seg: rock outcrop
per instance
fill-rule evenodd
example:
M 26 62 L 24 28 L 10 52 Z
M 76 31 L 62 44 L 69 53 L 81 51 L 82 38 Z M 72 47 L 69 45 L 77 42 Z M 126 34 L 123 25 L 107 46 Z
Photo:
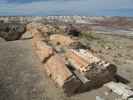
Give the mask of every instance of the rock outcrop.
M 69 36 L 61 35 L 47 35 L 48 31 L 49 31 L 48 27 L 42 24 L 31 23 L 31 24 L 27 26 L 29 31 L 32 33 L 33 37 L 32 41 L 33 45 L 33 48 L 40 59 L 41 62 L 44 69 L 50 78 L 54 80 L 59 86 L 63 88 L 66 93 L 71 94 L 83 90 L 94 88 L 103 84 L 109 81 L 111 81 L 116 73 L 116 67 L 113 65 L 109 63 L 98 58 L 92 54 L 89 50 L 80 48 L 78 49 L 72 49 L 71 44 L 72 44 L 74 40 L 75 43 L 77 39 L 71 38 Z M 33 27 L 28 27 L 31 26 Z
M 26 30 L 24 25 L 23 24 L 15 23 L 0 23 L 0 37 L 1 37 L 7 41 L 11 41 L 20 39 L 22 35 L 23 35 Z

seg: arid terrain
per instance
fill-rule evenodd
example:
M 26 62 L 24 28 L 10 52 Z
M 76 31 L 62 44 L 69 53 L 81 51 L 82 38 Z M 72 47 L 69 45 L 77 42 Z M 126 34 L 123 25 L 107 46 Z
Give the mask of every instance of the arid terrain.
M 114 93 L 104 86 L 88 91 L 81 93 L 76 94 L 69 97 L 63 91 L 58 85 L 45 74 L 45 71 L 38 60 L 36 55 L 32 48 L 32 38 L 31 33 L 27 32 L 17 39 L 12 41 L 7 41 L 0 37 L 0 100 L 117 100 L 121 100 L 120 96 Z M 115 30 L 108 32 L 99 31 L 100 28 L 101 31 L 104 26 L 106 31 L 108 31 L 104 24 L 99 22 L 99 26 L 92 26 L 96 28 L 97 28 L 98 31 L 93 31 L 95 30 L 90 29 L 89 31 L 83 31 L 84 28 L 84 30 L 88 30 L 85 26 L 82 30 L 82 31 L 78 37 L 80 40 L 81 44 L 82 44 L 91 50 L 96 56 L 113 64 L 117 67 L 118 71 L 117 72 L 123 79 L 118 79 L 118 81 L 123 82 L 123 83 L 129 85 L 127 86 L 133 87 L 133 39 L 132 35 L 133 31 L 131 30 L 133 28 L 131 24 L 128 26 L 125 25 L 129 23 L 120 23 L 116 25 L 111 25 L 115 28 L 119 29 L 123 29 L 123 27 L 129 28 L 125 30 L 130 29 L 130 34 L 129 36 L 128 31 L 120 33 L 122 31 Z M 77 29 L 81 30 L 79 25 Z M 97 99 L 100 97 L 99 96 L 104 99 Z M 108 23 L 108 26 L 110 26 L 110 23 Z M 51 31 L 55 33 L 55 30 Z M 61 30 L 60 32 L 65 32 Z M 77 25 L 74 26 L 77 27 Z

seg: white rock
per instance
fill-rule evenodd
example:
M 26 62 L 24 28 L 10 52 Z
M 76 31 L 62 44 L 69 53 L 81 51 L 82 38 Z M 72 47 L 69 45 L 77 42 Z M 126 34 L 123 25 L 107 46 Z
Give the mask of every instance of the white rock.
M 106 84 L 105 85 L 105 86 L 113 91 L 113 92 L 122 97 L 122 99 L 126 100 L 130 97 L 133 96 L 133 91 L 130 89 L 133 89 L 128 86 L 122 83 L 110 82 Z M 131 100 L 132 100 L 132 99 L 131 98 Z
M 100 97 L 101 96 L 96 96 L 96 100 L 106 100 Z

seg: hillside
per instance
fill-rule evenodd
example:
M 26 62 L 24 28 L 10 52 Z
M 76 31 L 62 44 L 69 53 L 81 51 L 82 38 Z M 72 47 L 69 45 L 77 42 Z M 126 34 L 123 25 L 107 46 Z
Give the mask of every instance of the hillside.
M 111 100 L 122 99 L 118 95 L 114 93 L 103 85 L 101 87 L 94 89 L 90 91 L 81 92 L 71 96 L 67 96 L 59 86 L 45 74 L 45 71 L 32 47 L 33 45 L 32 41 L 33 37 L 31 34 L 32 30 L 36 32 L 32 27 L 30 32 L 27 27 L 25 32 L 25 24 L 32 22 L 41 22 L 48 27 L 48 31 L 44 28 L 48 35 L 54 34 L 58 34 L 66 36 L 71 37 L 76 40 L 77 38 L 80 43 L 77 47 L 78 48 L 82 47 L 87 48 L 96 56 L 110 63 L 115 65 L 117 68 L 117 74 L 121 76 L 121 78 L 117 77 L 114 81 L 122 82 L 128 86 L 133 87 L 133 54 L 133 27 L 132 29 L 133 22 L 133 18 L 109 17 L 71 17 L 67 16 L 64 18 L 61 16 L 53 16 L 55 17 L 49 16 L 51 17 L 0 17 L 1 22 L 0 25 L 7 28 L 0 28 L 2 30 L 1 33 L 6 30 L 7 37 L 15 36 L 21 33 L 19 37 L 11 39 L 12 40 L 7 41 L 0 37 L 0 100 L 88 100 L 88 98 L 92 100 L 96 100 L 96 98 L 100 96 L 106 100 Z M 71 30 L 71 25 L 73 26 L 74 30 Z M 35 24 L 35 27 L 38 27 L 39 24 Z M 63 43 L 67 43 L 62 38 Z M 66 22 L 67 19 L 71 22 Z M 68 31 L 63 30 L 68 28 Z M 20 26 L 16 28 L 19 23 Z M 15 26 L 14 23 L 18 23 Z M 10 33 L 14 33 L 11 36 Z M 56 39 L 55 37 L 55 41 L 59 41 Z M 75 45 L 72 45 L 74 49 Z M 19 30 L 19 28 L 22 29 L 24 30 Z M 83 22 L 84 19 L 84 24 Z M 67 41 L 70 42 L 72 41 Z

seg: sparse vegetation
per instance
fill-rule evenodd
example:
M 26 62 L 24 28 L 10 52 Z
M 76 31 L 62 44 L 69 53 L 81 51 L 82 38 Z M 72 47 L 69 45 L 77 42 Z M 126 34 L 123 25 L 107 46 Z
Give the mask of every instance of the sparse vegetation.
M 96 33 L 94 32 L 81 32 L 80 37 L 80 38 L 85 39 L 90 41 L 94 40 L 99 39 L 96 35 Z

